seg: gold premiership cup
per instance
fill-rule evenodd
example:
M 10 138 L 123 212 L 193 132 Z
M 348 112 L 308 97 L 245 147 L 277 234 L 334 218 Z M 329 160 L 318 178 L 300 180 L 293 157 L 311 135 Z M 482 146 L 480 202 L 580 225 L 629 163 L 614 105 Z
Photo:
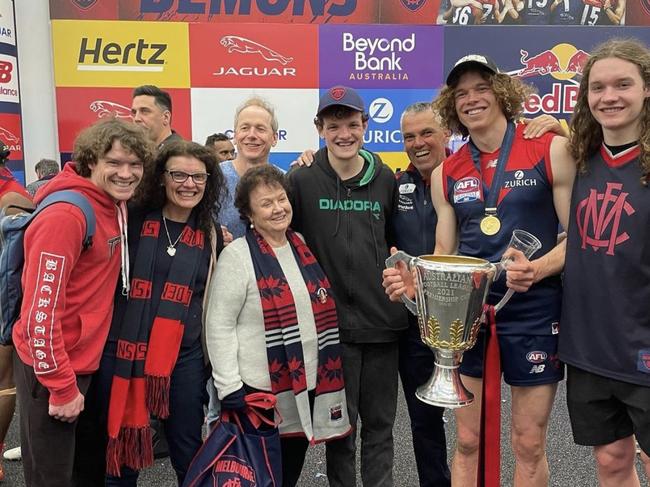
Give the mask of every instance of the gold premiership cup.
M 417 389 L 416 396 L 421 400 L 432 405 L 449 408 L 457 408 L 471 404 L 474 398 L 472 393 L 465 388 L 461 381 L 458 369 L 464 351 L 471 349 L 475 345 L 481 324 L 483 309 L 489 290 L 497 271 L 497 266 L 485 260 L 471 257 L 439 255 L 428 255 L 413 257 L 400 251 L 386 259 L 386 267 L 392 267 L 399 261 L 405 262 L 410 269 L 414 270 L 417 286 L 415 302 L 402 295 L 403 301 L 411 312 L 417 315 L 422 341 L 435 352 L 435 368 L 432 377 L 424 384 Z

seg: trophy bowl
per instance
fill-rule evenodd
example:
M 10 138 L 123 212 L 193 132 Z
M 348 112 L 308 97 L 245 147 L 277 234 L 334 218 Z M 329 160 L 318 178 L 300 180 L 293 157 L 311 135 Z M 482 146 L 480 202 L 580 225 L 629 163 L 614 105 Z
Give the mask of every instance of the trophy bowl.
M 432 377 L 424 384 L 417 389 L 416 396 L 427 404 L 453 409 L 471 404 L 474 399 L 473 394 L 465 388 L 461 381 L 458 369 L 464 351 L 471 349 L 475 345 L 481 324 L 483 309 L 489 290 L 497 271 L 497 266 L 485 260 L 471 257 L 447 255 L 426 255 L 414 257 L 400 251 L 386 259 L 386 267 L 392 267 L 399 261 L 405 262 L 415 275 L 416 285 L 416 296 L 415 302 L 403 295 L 402 299 L 410 311 L 417 316 L 422 341 L 433 350 L 435 357 L 435 368 Z

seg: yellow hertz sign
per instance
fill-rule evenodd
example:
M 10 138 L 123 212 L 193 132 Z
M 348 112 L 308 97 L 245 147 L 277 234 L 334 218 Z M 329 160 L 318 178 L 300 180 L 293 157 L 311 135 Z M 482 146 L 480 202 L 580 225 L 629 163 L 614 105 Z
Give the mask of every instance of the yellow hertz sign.
M 154 22 L 80 21 L 64 20 L 52 22 L 54 54 L 55 80 L 57 86 L 94 87 L 133 87 L 145 84 L 152 84 L 170 88 L 186 88 L 190 86 L 189 67 L 189 44 L 188 23 Z

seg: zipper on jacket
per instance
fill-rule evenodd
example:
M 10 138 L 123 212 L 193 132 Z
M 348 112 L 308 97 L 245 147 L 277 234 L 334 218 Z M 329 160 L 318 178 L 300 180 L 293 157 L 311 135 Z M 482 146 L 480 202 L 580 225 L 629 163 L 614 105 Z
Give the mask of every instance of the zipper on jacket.
M 346 280 L 347 282 L 347 297 L 348 303 L 352 303 L 352 288 L 353 284 L 352 273 L 352 266 L 353 260 L 352 256 L 351 239 L 352 241 L 351 232 L 351 215 L 352 211 L 346 211 L 347 223 L 346 228 L 347 228 L 346 232 L 347 262 L 347 271 L 348 275 Z M 346 197 L 349 201 L 351 198 L 352 191 L 350 187 L 346 187 Z

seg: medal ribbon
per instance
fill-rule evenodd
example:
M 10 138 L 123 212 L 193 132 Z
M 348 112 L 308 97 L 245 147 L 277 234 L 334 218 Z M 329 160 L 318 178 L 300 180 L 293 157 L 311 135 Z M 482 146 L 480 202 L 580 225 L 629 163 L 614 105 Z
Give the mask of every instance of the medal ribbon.
M 500 352 L 496 328 L 495 311 L 493 306 L 485 305 L 484 309 L 487 322 L 486 327 L 486 335 L 485 352 L 480 423 L 479 452 L 477 479 L 477 487 L 500 487 L 500 481 L 501 393 L 501 375 Z
M 512 122 L 508 122 L 505 134 L 502 142 L 495 172 L 490 187 L 488 188 L 482 176 L 481 181 L 484 195 L 485 215 L 496 215 L 498 198 L 505 174 L 505 168 L 510 152 L 514 138 L 515 132 L 515 124 Z M 474 165 L 479 174 L 481 174 L 480 154 L 479 150 L 470 138 L 469 145 Z

